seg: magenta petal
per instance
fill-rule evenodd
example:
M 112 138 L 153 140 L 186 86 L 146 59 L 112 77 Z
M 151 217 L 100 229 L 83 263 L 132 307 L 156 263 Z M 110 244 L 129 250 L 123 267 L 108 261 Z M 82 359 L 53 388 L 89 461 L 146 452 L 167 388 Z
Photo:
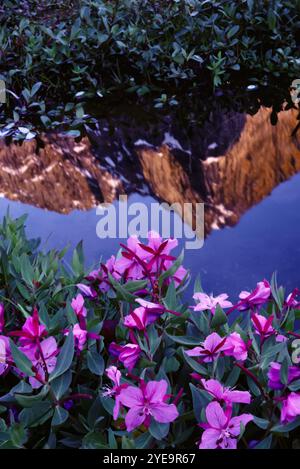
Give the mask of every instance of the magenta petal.
M 223 387 L 218 381 L 213 379 L 205 380 L 203 378 L 202 383 L 202 384 L 206 390 L 210 393 L 217 399 L 221 400 L 223 398 L 224 390 L 223 392 Z
M 175 405 L 174 404 L 158 403 L 156 404 L 151 404 L 151 413 L 153 417 L 157 422 L 162 423 L 168 423 L 173 421 L 177 418 L 179 414 L 177 409 Z
M 164 379 L 159 381 L 149 381 L 146 386 L 145 394 L 145 398 L 154 403 L 163 401 L 163 399 L 167 392 L 167 383 Z
M 217 442 L 220 437 L 220 431 L 215 429 L 210 428 L 210 429 L 205 430 L 202 436 L 201 442 L 199 446 L 199 449 L 216 449 L 217 447 Z
M 118 394 L 115 399 L 115 403 L 113 411 L 113 419 L 116 420 L 118 419 L 120 408 L 120 398 Z
M 56 354 L 57 350 L 58 350 L 57 345 L 57 343 L 54 337 L 49 337 L 41 342 L 41 348 L 43 352 L 44 358 L 46 359 L 55 354 Z
M 189 356 L 193 357 L 196 356 L 196 357 L 202 355 L 203 350 L 204 349 L 200 347 L 196 347 L 190 350 L 186 350 L 185 353 Z
M 120 395 L 120 402 L 124 405 L 128 407 L 134 407 L 143 405 L 144 399 L 144 397 L 142 391 L 138 388 L 133 386 L 129 386 L 121 391 Z
M 206 416 L 208 424 L 212 427 L 216 429 L 222 429 L 226 426 L 227 420 L 226 416 L 221 406 L 218 402 L 212 402 L 210 403 L 209 403 L 206 409 Z
M 141 425 L 144 421 L 146 417 L 146 416 L 143 412 L 143 408 L 139 406 L 140 407 L 132 407 L 128 412 L 125 418 L 125 422 L 126 426 L 128 432 L 130 432 L 137 427 Z
M 253 415 L 249 414 L 242 414 L 242 415 L 234 417 L 230 420 L 229 425 L 230 433 L 235 436 L 241 435 L 240 434 L 240 427 L 241 423 L 245 426 L 251 421 L 253 420 Z
M 234 438 L 230 438 L 224 438 L 222 442 L 221 441 L 219 447 L 222 449 L 228 449 L 226 450 L 235 449 L 237 448 L 237 440 Z
M 228 391 L 226 394 L 226 396 L 230 402 L 235 403 L 242 403 L 249 404 L 251 401 L 251 396 L 249 392 L 247 391 Z
M 212 351 L 222 342 L 222 338 L 216 333 L 214 332 L 208 336 L 207 337 L 204 342 L 204 345 L 205 349 Z

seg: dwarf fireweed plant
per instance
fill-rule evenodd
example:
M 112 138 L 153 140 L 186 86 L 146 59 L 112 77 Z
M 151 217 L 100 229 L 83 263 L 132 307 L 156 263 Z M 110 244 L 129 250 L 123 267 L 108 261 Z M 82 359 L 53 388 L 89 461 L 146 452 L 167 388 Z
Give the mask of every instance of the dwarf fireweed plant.
M 26 239 L 24 228 L 25 217 L 13 221 L 7 214 L 0 228 L 0 302 L 0 448 L 157 448 L 212 449 L 299 448 L 300 416 L 300 368 L 295 359 L 294 341 L 300 337 L 297 325 L 300 315 L 300 297 L 297 289 L 287 294 L 277 284 L 275 275 L 270 283 L 266 280 L 259 281 L 252 291 L 242 291 L 238 298 L 230 298 L 224 292 L 204 293 L 198 278 L 195 283 L 194 301 L 184 302 L 183 293 L 191 279 L 182 264 L 183 256 L 173 256 L 178 241 L 172 239 L 162 240 L 157 233 L 150 232 L 148 242 L 143 244 L 133 235 L 115 256 L 85 272 L 81 243 L 75 249 L 71 264 L 66 261 L 63 252 L 41 252 L 38 241 Z

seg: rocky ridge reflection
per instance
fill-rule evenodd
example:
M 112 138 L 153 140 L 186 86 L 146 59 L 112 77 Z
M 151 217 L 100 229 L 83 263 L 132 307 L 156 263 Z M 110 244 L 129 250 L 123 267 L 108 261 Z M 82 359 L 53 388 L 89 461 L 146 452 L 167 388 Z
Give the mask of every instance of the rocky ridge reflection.
M 112 202 L 121 194 L 136 193 L 153 196 L 157 199 L 168 203 L 205 202 L 205 228 L 206 236 L 212 230 L 237 223 L 243 213 L 266 197 L 279 183 L 287 179 L 300 170 L 300 136 L 292 133 L 297 125 L 297 111 L 293 109 L 279 112 L 277 126 L 270 125 L 270 110 L 262 106 L 254 116 L 236 112 L 218 113 L 205 125 L 196 132 L 191 140 L 182 137 L 179 132 L 174 134 L 168 119 L 156 126 L 156 136 L 149 138 L 148 129 L 127 126 L 119 127 L 115 125 L 113 131 L 105 121 L 99 121 L 98 129 L 92 131 L 78 142 L 71 138 L 56 134 L 42 136 L 39 142 L 35 141 L 6 145 L 4 141 L 0 141 L 0 191 L 2 196 L 28 204 L 66 214 L 75 209 L 88 210 L 103 202 Z M 186 222 L 194 226 L 193 212 Z

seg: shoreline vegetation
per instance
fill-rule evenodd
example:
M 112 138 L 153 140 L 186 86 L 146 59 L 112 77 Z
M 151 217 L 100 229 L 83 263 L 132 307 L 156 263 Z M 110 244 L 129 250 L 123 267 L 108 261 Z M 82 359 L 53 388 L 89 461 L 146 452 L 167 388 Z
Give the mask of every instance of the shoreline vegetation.
M 95 124 L 96 109 L 110 108 L 111 102 L 132 101 L 162 111 L 185 107 L 187 103 L 197 99 L 200 103 L 228 88 L 267 87 L 282 85 L 287 91 L 291 83 L 300 74 L 299 49 L 300 5 L 298 1 L 216 1 L 179 0 L 172 2 L 165 0 L 150 2 L 142 0 L 86 0 L 65 2 L 28 0 L 21 3 L 11 0 L 4 0 L 0 12 L 0 51 L 1 55 L 0 78 L 6 82 L 8 104 L 1 107 L 1 135 L 21 140 L 34 138 L 41 130 L 62 130 L 74 137 L 80 137 L 86 126 Z
M 299 448 L 300 404 L 299 334 L 297 323 L 300 317 L 300 300 L 298 288 L 287 294 L 273 276 L 272 281 L 261 280 L 251 292 L 242 291 L 236 300 L 223 293 L 214 296 L 203 293 L 200 281 L 196 278 L 192 306 L 182 301 L 182 294 L 191 277 L 182 264 L 182 254 L 177 258 L 171 254 L 178 242 L 173 238 L 162 240 L 157 233 L 150 231 L 147 244 L 143 244 L 134 236 L 130 237 L 117 256 L 97 265 L 93 271 L 85 271 L 82 244 L 77 245 L 70 265 L 65 264 L 64 252 L 41 253 L 38 240 L 27 240 L 25 233 L 25 216 L 13 221 L 7 213 L 0 228 L 1 263 L 0 268 L 0 448 L 156 449 L 177 448 L 224 449 L 247 448 Z

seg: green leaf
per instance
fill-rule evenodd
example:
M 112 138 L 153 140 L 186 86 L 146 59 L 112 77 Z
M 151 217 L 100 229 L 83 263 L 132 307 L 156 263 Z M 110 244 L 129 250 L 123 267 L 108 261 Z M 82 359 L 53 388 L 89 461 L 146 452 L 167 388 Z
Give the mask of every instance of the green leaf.
M 67 371 L 52 381 L 51 386 L 52 390 L 55 395 L 56 399 L 60 399 L 68 390 L 72 380 L 72 374 L 71 370 L 67 370 Z
M 209 321 L 207 315 L 209 313 L 203 312 L 192 311 L 190 314 L 190 318 L 200 332 L 205 336 L 209 334 L 209 330 L 210 326 Z
M 254 420 L 253 420 L 256 425 L 260 428 L 264 430 L 266 430 L 267 429 L 269 425 L 269 421 L 265 419 L 254 416 Z
M 135 449 L 134 441 L 125 436 L 123 436 L 122 439 L 122 449 Z
M 126 289 L 126 284 L 122 285 L 114 279 L 112 275 L 108 272 L 108 274 L 109 280 L 113 287 L 116 291 L 118 299 L 131 303 L 135 302 L 136 296 L 132 294 L 128 291 Z
M 140 449 L 148 449 L 152 447 L 151 445 L 153 441 L 153 437 L 152 436 L 149 432 L 146 432 L 144 433 L 135 439 L 135 448 Z
M 40 88 L 41 88 L 42 84 L 41 82 L 36 82 L 38 83 L 35 83 L 31 89 L 31 97 L 32 97 L 37 93 Z
M 179 370 L 180 366 L 180 362 L 173 356 L 168 358 L 166 357 L 164 358 L 163 365 L 166 373 L 176 372 Z M 154 364 L 155 366 L 155 363 Z
M 270 435 L 264 439 L 256 445 L 255 445 L 254 449 L 270 449 L 272 444 L 272 435 Z
M 242 370 L 238 367 L 234 366 L 231 371 L 226 380 L 225 385 L 227 387 L 234 387 L 236 384 L 239 378 L 241 371 Z
M 82 448 L 85 449 L 108 449 L 108 447 L 104 438 L 103 431 L 102 433 L 98 432 L 91 432 L 86 435 L 85 436 L 82 441 Z
M 212 400 L 208 393 L 198 388 L 191 383 L 190 382 L 190 387 L 192 395 L 194 413 L 197 420 L 199 423 L 201 420 L 201 413 L 202 409 L 205 409 L 211 400 Z
M 110 429 L 108 431 L 108 438 L 109 448 L 112 449 L 118 449 L 118 447 L 114 432 Z
M 201 283 L 201 279 L 199 274 L 197 274 L 194 285 L 194 293 L 203 292 L 202 286 Z
M 23 425 L 19 423 L 13 425 L 9 432 L 11 442 L 13 443 L 14 447 L 19 448 L 23 448 L 23 445 L 26 443 L 27 439 L 27 432 Z
M 168 278 L 173 276 L 181 265 L 182 265 L 184 257 L 184 251 L 183 249 L 181 253 L 179 256 L 169 269 L 160 275 L 158 282 L 159 286 L 161 287 L 165 279 L 166 280 Z
M 288 382 L 288 376 L 289 362 L 287 358 L 288 357 L 285 357 L 281 365 L 280 370 L 280 379 L 282 383 L 286 385 Z
M 41 425 L 49 419 L 53 415 L 53 410 L 50 401 L 45 401 L 36 404 L 29 408 L 24 408 L 19 415 L 20 421 L 25 427 L 35 427 Z
M 56 365 L 54 371 L 50 374 L 49 381 L 52 381 L 66 372 L 71 366 L 73 360 L 74 352 L 74 339 L 72 331 L 69 331 L 68 335 L 58 357 Z
M 277 433 L 286 433 L 293 430 L 298 427 L 300 426 L 300 417 L 297 417 L 296 419 L 289 423 L 285 425 L 279 424 L 272 427 L 271 431 Z
M 170 425 L 169 423 L 160 423 L 153 419 L 152 419 L 151 423 L 149 427 L 149 432 L 155 439 L 160 441 L 161 440 L 165 438 L 168 434 L 169 433 Z
M 100 396 L 100 400 L 102 405 L 107 412 L 108 413 L 111 415 L 113 415 L 113 411 L 115 403 L 114 399 L 113 399 L 109 397 L 104 397 Z
M 57 426 L 61 425 L 67 420 L 69 416 L 69 412 L 65 409 L 63 407 L 57 406 L 56 405 L 54 412 L 51 424 L 51 426 Z
M 6 413 L 6 409 L 7 410 L 5 406 L 0 405 L 0 414 L 4 413 L 5 411 Z
M 87 355 L 87 365 L 90 371 L 94 374 L 99 375 L 97 376 L 102 376 L 104 371 L 105 365 L 103 357 L 95 351 L 91 350 L 88 350 Z
M 31 264 L 28 256 L 24 253 L 23 253 L 20 258 L 21 272 L 22 277 L 25 282 L 29 285 L 32 286 L 32 281 L 34 277 L 34 271 Z
M 177 309 L 176 290 L 174 282 L 173 281 L 169 284 L 165 298 L 163 298 L 163 303 L 166 308 L 170 310 L 175 310 Z
M 84 274 L 84 257 L 83 252 L 82 241 L 80 241 L 76 247 L 73 253 L 72 263 L 72 267 L 75 274 L 76 275 L 80 277 Z
M 166 334 L 170 339 L 176 343 L 183 345 L 190 346 L 200 346 L 198 345 L 202 342 L 198 339 L 193 338 L 195 337 L 181 336 L 176 336 L 168 334 Z
M 186 354 L 182 348 L 182 353 L 185 360 L 192 369 L 198 373 L 205 376 L 208 376 L 208 370 L 198 362 Z
M 143 289 L 147 286 L 148 281 L 146 280 L 139 280 L 137 281 L 128 281 L 124 286 L 125 290 L 129 292 L 133 292 L 133 293 Z
M 22 407 L 27 408 L 31 407 L 35 404 L 42 401 L 47 395 L 49 391 L 49 390 L 48 386 L 44 386 L 40 392 L 38 394 L 34 395 L 27 395 L 15 393 L 14 395 L 16 400 Z
M 227 316 L 223 310 L 218 304 L 217 306 L 211 322 L 211 327 L 213 328 L 217 328 L 227 323 L 228 321 L 228 320 Z
M 294 381 L 288 385 L 289 390 L 294 391 L 299 391 L 300 387 L 300 379 Z
M 28 376 L 34 376 L 35 374 L 32 370 L 33 365 L 32 363 L 23 352 L 21 352 L 15 344 L 11 338 L 10 341 L 10 347 L 12 356 L 16 365 L 18 369 Z

